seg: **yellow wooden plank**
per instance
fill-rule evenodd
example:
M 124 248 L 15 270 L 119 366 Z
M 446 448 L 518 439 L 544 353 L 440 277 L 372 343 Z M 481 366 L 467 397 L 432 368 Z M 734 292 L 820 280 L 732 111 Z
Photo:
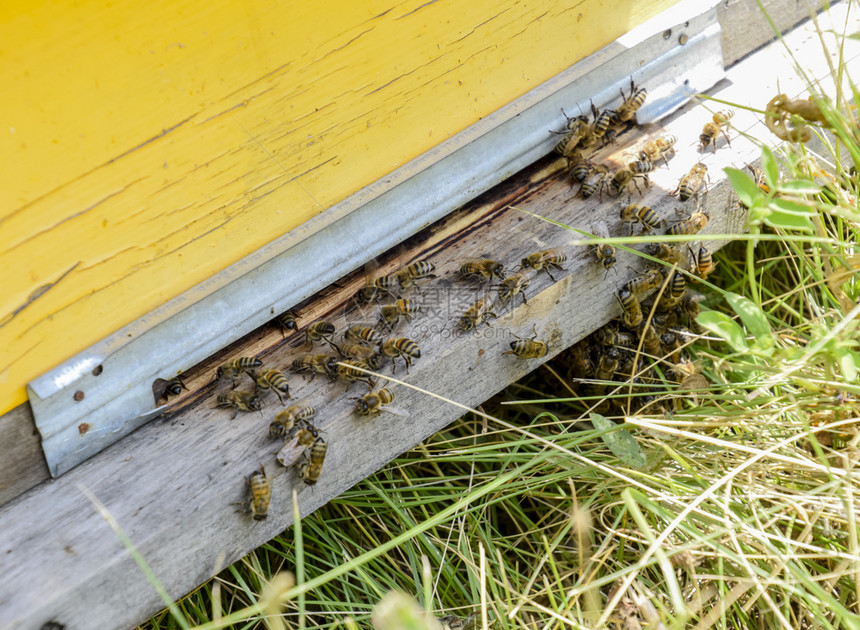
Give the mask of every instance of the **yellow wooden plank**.
M 25 400 L 24 383 L 501 107 L 674 2 L 588 1 L 579 2 L 490 0 L 329 1 L 324 6 L 310 3 L 151 0 L 147 3 L 32 3 L 21 0 L 0 6 L 0 81 L 6 92 L 0 103 L 0 156 L 0 270 L 5 284 L 0 299 L 0 413 Z

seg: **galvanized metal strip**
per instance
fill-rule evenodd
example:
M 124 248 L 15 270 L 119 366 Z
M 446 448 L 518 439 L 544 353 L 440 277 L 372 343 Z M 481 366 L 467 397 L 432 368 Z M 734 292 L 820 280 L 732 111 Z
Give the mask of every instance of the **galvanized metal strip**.
M 56 477 L 158 415 L 152 393 L 154 379 L 185 370 L 440 218 L 550 152 L 558 137 L 548 131 L 563 129 L 565 121 L 560 109 L 586 111 L 592 98 L 599 107 L 620 101 L 619 88 L 628 86 L 631 78 L 649 90 L 649 100 L 639 113 L 639 121 L 659 119 L 681 105 L 690 94 L 710 88 L 724 76 L 719 28 L 714 7 L 704 11 L 698 0 L 686 0 L 622 38 L 371 185 L 43 375 L 27 385 L 31 405 L 51 474 Z M 249 137 L 248 150 L 266 150 Z

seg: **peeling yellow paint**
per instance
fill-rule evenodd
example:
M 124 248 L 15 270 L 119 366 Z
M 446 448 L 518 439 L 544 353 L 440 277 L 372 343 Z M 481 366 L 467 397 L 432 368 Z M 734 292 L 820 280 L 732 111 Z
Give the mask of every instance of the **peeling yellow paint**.
M 0 6 L 0 83 L 5 87 L 0 106 L 0 156 L 0 274 L 0 413 L 24 401 L 24 383 L 272 240 L 507 103 L 629 30 L 675 1 L 587 0 L 577 3 L 544 0 L 539 2 L 426 0 L 309 3 L 200 1 L 132 3 L 34 3 L 21 0 Z

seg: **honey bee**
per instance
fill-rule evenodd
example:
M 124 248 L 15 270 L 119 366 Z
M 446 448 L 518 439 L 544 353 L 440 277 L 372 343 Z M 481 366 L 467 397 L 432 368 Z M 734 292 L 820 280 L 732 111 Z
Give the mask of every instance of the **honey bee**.
M 705 183 L 705 177 L 709 178 L 707 166 L 700 162 L 692 167 L 689 172 L 680 179 L 678 186 L 672 194 L 679 193 L 679 197 L 682 202 L 686 201 L 695 196 L 697 200 L 701 188 L 704 184 L 707 193 L 707 186 Z
M 535 359 L 544 357 L 548 352 L 548 345 L 543 341 L 536 339 L 537 335 L 536 330 L 531 338 L 522 338 L 515 335 L 516 340 L 509 343 L 511 350 L 502 354 L 512 354 L 521 359 Z
M 646 144 L 640 152 L 639 156 L 640 160 L 646 160 L 653 164 L 661 158 L 668 167 L 667 154 L 673 151 L 677 138 L 673 135 L 666 135 L 658 137 L 653 141 Z
M 254 392 L 230 391 L 217 396 L 216 406 L 228 406 L 233 407 L 234 411 L 231 420 L 235 419 L 239 411 L 260 411 L 262 406 L 259 398 Z
M 380 358 L 376 351 L 371 347 L 361 343 L 348 342 L 339 346 L 335 346 L 341 356 L 350 359 L 358 359 L 366 362 L 372 369 L 376 370 L 380 365 Z
M 336 368 L 337 358 L 326 354 L 306 354 L 298 357 L 292 363 L 292 370 L 298 373 L 310 372 L 311 376 L 310 381 L 313 381 L 317 374 L 324 374 L 328 376 L 333 380 L 336 378 Z
M 624 192 L 632 182 L 639 193 L 643 194 L 636 180 L 640 179 L 644 180 L 646 187 L 650 187 L 650 179 L 647 173 L 635 173 L 628 168 L 621 168 L 615 174 L 609 182 L 609 187 L 613 196 L 619 196 L 623 190 Z
M 298 426 L 276 455 L 276 460 L 286 468 L 295 465 L 302 456 L 312 445 L 314 441 L 318 437 L 318 433 L 314 427 L 308 423 L 303 423 Z
M 586 177 L 581 186 L 580 191 L 583 198 L 588 198 L 599 192 L 602 201 L 602 192 L 610 178 L 610 174 L 607 168 L 602 165 L 596 165 L 592 167 L 592 173 Z
M 404 360 L 407 374 L 408 374 L 408 369 L 412 364 L 413 358 L 421 358 L 421 353 L 419 347 L 413 340 L 405 337 L 395 338 L 386 340 L 381 346 L 381 351 L 384 355 L 393 359 L 394 368 L 392 372 L 396 371 L 396 358 L 400 357 Z
M 628 204 L 620 210 L 620 220 L 631 224 L 631 232 L 632 234 L 633 225 L 637 223 L 642 223 L 642 233 L 650 232 L 650 230 L 659 228 L 663 224 L 658 214 L 648 206 L 642 206 L 634 204 Z
M 712 143 L 715 151 L 718 137 L 721 133 L 725 138 L 728 145 L 731 146 L 729 137 L 725 129 L 726 124 L 735 115 L 733 110 L 728 109 L 715 113 L 712 118 L 712 122 L 705 124 L 702 132 L 699 138 L 701 146 L 701 150 L 705 150 Z
M 625 289 L 633 294 L 638 298 L 644 293 L 660 286 L 664 278 L 663 274 L 660 269 L 652 268 L 647 270 L 640 275 L 627 282 L 624 286 Z
M 299 462 L 297 469 L 297 476 L 308 485 L 314 485 L 319 479 L 327 450 L 327 444 L 322 437 L 317 437 L 311 446 L 306 451 Z
M 361 381 L 367 383 L 369 390 L 375 386 L 375 382 L 370 375 L 361 370 L 371 371 L 369 364 L 364 361 L 357 359 L 346 359 L 336 363 L 336 377 L 348 382 L 347 390 L 353 381 Z
M 639 174 L 645 174 L 653 171 L 654 169 L 653 163 L 649 160 L 640 159 L 632 162 L 628 163 L 627 167 L 634 175 Z
M 412 316 L 420 311 L 420 304 L 410 299 L 399 298 L 394 304 L 382 306 L 380 313 L 380 321 L 377 328 L 385 327 L 388 331 L 392 331 L 399 323 L 402 318 L 411 321 Z
M 166 382 L 165 389 L 165 394 L 175 396 L 179 395 L 183 389 L 187 389 L 179 375 L 177 375 L 171 379 Z
M 250 496 L 249 506 L 249 510 L 254 520 L 263 520 L 267 517 L 271 496 L 271 488 L 269 480 L 262 465 L 259 471 L 255 471 L 248 477 L 248 484 Z
M 630 333 L 624 333 L 617 331 L 614 327 L 607 325 L 600 329 L 597 336 L 599 343 L 606 346 L 629 347 L 633 346 L 636 341 L 634 335 Z
M 581 183 L 585 181 L 591 169 L 591 162 L 584 157 L 580 151 L 574 151 L 568 158 L 568 170 L 572 178 L 576 181 Z
M 701 279 L 705 279 L 714 271 L 716 264 L 713 260 L 712 254 L 701 244 L 697 252 L 690 248 L 692 265 L 691 271 Z
M 390 295 L 394 295 L 394 290 L 398 283 L 397 274 L 378 275 L 374 275 L 373 270 L 378 266 L 372 262 L 367 264 L 365 268 L 367 277 L 365 286 L 358 290 L 355 297 L 360 304 L 369 304 L 378 300 L 381 293 L 386 293 Z
M 306 345 L 307 345 L 312 347 L 315 341 L 323 340 L 330 343 L 335 331 L 334 325 L 326 321 L 317 321 L 306 328 Z
M 637 328 L 642 321 L 643 317 L 640 303 L 636 294 L 625 287 L 618 292 L 617 297 L 622 309 L 622 323 L 629 328 Z
M 605 109 L 601 112 L 596 108 L 592 102 L 591 107 L 594 118 L 594 121 L 586 135 L 589 137 L 589 145 L 593 144 L 598 140 L 602 140 L 604 145 L 613 141 L 613 136 L 607 133 L 613 121 L 617 114 L 614 110 Z
M 661 353 L 661 346 L 660 337 L 657 332 L 653 323 L 650 323 L 642 328 L 641 332 L 643 349 L 653 357 L 658 357 Z
M 274 369 L 270 369 L 257 373 L 251 374 L 255 381 L 258 390 L 263 390 L 270 389 L 275 392 L 282 404 L 285 404 L 281 395 L 282 392 L 289 400 L 291 397 L 289 391 L 289 385 L 285 376 L 280 370 Z
M 536 252 L 521 260 L 521 266 L 524 268 L 531 268 L 537 271 L 544 270 L 555 283 L 556 280 L 549 271 L 550 268 L 555 268 L 559 270 L 563 270 L 562 264 L 567 260 L 566 255 L 555 249 Z
M 556 151 L 565 157 L 569 157 L 587 134 L 589 126 L 587 117 L 583 116 L 579 116 L 572 118 L 568 117 L 563 109 L 562 112 L 567 120 L 566 131 L 562 132 L 564 136 L 555 146 Z
M 482 283 L 489 281 L 494 277 L 504 280 L 504 265 L 497 261 L 490 259 L 479 259 L 466 262 L 461 265 L 459 272 L 460 279 L 465 280 L 477 280 Z
M 637 88 L 631 78 L 630 90 L 631 88 L 631 93 L 629 97 L 625 95 L 622 88 L 621 91 L 623 102 L 616 112 L 616 124 L 619 122 L 626 122 L 632 120 L 638 110 L 644 103 L 647 97 L 647 92 L 645 88 Z
M 295 404 L 280 412 L 275 416 L 269 427 L 269 435 L 273 438 L 283 437 L 291 432 L 298 422 L 302 422 L 310 420 L 315 415 L 315 409 L 311 406 L 307 404 Z
M 669 228 L 667 234 L 672 235 L 691 235 L 696 233 L 708 225 L 709 218 L 709 213 L 704 208 L 695 212 L 687 219 L 676 224 Z
M 491 311 L 491 301 L 487 298 L 481 298 L 471 305 L 465 312 L 459 321 L 459 328 L 463 331 L 468 332 L 476 328 L 481 324 L 486 322 L 490 317 L 495 318 L 496 314 Z
M 284 332 L 297 330 L 298 326 L 297 319 L 297 314 L 292 310 L 288 310 L 277 318 L 277 322 L 282 328 Z
M 600 357 L 594 376 L 596 380 L 605 381 L 610 381 L 619 367 L 620 354 L 616 348 L 612 347 L 608 347 L 603 352 Z
M 683 296 L 686 290 L 686 280 L 684 274 L 678 271 L 675 271 L 669 284 L 668 291 L 663 294 L 660 301 L 661 310 L 665 310 L 677 304 Z
M 356 398 L 355 410 L 358 415 L 365 416 L 377 415 L 382 411 L 384 406 L 390 405 L 395 399 L 395 394 L 386 388 L 382 388 L 375 392 L 369 392 L 360 398 Z
M 606 270 L 610 269 L 616 262 L 616 248 L 607 243 L 597 244 L 592 246 L 594 255 L 597 261 L 601 263 Z M 609 232 L 605 221 L 600 220 L 595 223 L 592 229 L 594 236 L 598 238 L 610 238 Z
M 504 279 L 500 284 L 498 288 L 498 296 L 500 304 L 505 304 L 511 300 L 516 294 L 521 294 L 523 299 L 523 304 L 527 303 L 525 295 L 525 291 L 528 287 L 530 282 L 529 276 L 530 272 L 524 271 L 519 271 Z
M 374 327 L 359 325 L 354 325 L 348 329 L 344 336 L 349 341 L 360 343 L 369 343 L 373 344 L 383 341 L 383 335 Z
M 232 388 L 236 387 L 236 380 L 242 373 L 252 369 L 257 368 L 262 366 L 262 361 L 253 357 L 240 357 L 226 362 L 217 368 L 216 377 L 218 379 L 229 376 L 232 381 Z
M 423 260 L 414 262 L 410 264 L 396 273 L 401 289 L 404 290 L 414 285 L 417 280 L 430 278 L 434 277 L 435 265 L 429 262 Z
M 669 264 L 681 263 L 683 257 L 680 251 L 672 247 L 666 243 L 651 243 L 646 248 L 646 253 Z

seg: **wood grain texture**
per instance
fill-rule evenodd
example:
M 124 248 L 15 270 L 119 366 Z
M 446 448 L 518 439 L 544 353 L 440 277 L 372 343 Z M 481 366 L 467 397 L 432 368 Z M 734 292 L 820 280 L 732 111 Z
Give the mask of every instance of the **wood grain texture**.
M 28 404 L 23 404 L 0 417 L 0 480 L 0 505 L 4 504 L 50 477 L 41 446 L 40 436 L 36 428 Z
M 586 0 L 573 6 L 561 0 L 522 3 L 509 0 L 372 2 L 334 1 L 324 5 L 269 2 L 252 4 L 158 0 L 143 7 L 128 2 L 100 7 L 12 2 L 3 7 L 0 34 L 6 61 L 0 68 L 0 81 L 15 98 L 3 100 L 0 152 L 6 159 L 0 177 L 0 269 L 4 269 L 4 290 L 0 299 L 0 414 L 25 400 L 25 383 L 297 226 L 548 79 L 676 1 Z
M 219 569 L 283 530 L 290 522 L 289 498 L 296 483 L 295 472 L 278 467 L 273 458 L 280 445 L 267 437 L 268 422 L 281 407 L 273 395 L 266 395 L 263 413 L 243 413 L 230 422 L 230 411 L 212 408 L 215 394 L 230 385 L 213 381 L 214 367 L 229 357 L 258 354 L 268 366 L 287 367 L 305 342 L 301 332 L 284 337 L 274 323 L 259 330 L 186 375 L 189 391 L 179 396 L 176 413 L 148 425 L 66 474 L 0 509 L 0 555 L 10 570 L 0 577 L 0 624 L 16 622 L 30 628 L 52 618 L 72 628 L 95 623 L 106 628 L 129 626 L 156 611 L 163 603 L 77 486 L 85 486 L 104 503 L 174 597 L 182 595 Z M 397 333 L 413 338 L 423 351 L 405 380 L 473 407 L 541 363 L 503 355 L 514 335 L 529 336 L 533 325 L 551 347 L 548 359 L 618 313 L 614 290 L 642 264 L 632 254 L 620 252 L 616 269 L 607 276 L 585 247 L 573 248 L 569 243 L 579 235 L 524 213 L 530 212 L 588 230 L 596 217 L 606 217 L 614 234 L 622 233 L 617 210 L 627 199 L 577 199 L 559 160 L 549 157 L 409 240 L 406 252 L 392 252 L 380 261 L 384 273 L 418 257 L 436 263 L 438 278 L 427 282 L 420 293 L 426 312 Z M 300 508 L 305 515 L 461 414 L 461 410 L 398 385 L 396 405 L 410 414 L 408 420 L 387 414 L 362 420 L 352 413 L 353 399 L 366 389 L 359 383 L 349 389 L 320 377 L 311 382 L 290 375 L 293 396 L 317 407 L 317 422 L 330 445 L 321 480 L 314 488 L 299 488 Z M 454 279 L 462 259 L 491 254 L 513 269 L 527 253 L 556 246 L 569 256 L 555 283 L 544 273 L 535 274 L 528 292 L 528 302 L 499 312 L 499 318 L 472 335 L 455 334 L 454 321 L 479 294 L 475 286 Z M 324 316 L 341 330 L 350 323 L 377 321 L 377 308 L 356 309 L 350 298 L 366 279 L 358 271 L 299 308 L 301 326 Z M 707 201 L 712 214 L 709 233 L 738 232 L 745 214 L 736 210 L 719 175 L 719 166 L 752 156 L 741 140 L 738 150 L 705 155 L 714 179 Z M 693 147 L 681 146 L 669 169 L 659 169 L 644 199 L 668 221 L 674 219 L 677 200 L 668 194 L 692 162 L 702 158 Z M 245 500 L 245 477 L 262 462 L 272 477 L 273 497 L 268 520 L 256 523 L 230 504 Z M 622 144 L 605 150 L 597 159 L 617 165 L 627 162 L 645 139 L 639 130 L 622 135 Z M 694 138 L 705 112 L 701 108 L 675 119 L 670 130 L 681 138 Z M 51 572 L 35 580 L 32 558 Z M 251 387 L 246 376 L 238 387 Z

